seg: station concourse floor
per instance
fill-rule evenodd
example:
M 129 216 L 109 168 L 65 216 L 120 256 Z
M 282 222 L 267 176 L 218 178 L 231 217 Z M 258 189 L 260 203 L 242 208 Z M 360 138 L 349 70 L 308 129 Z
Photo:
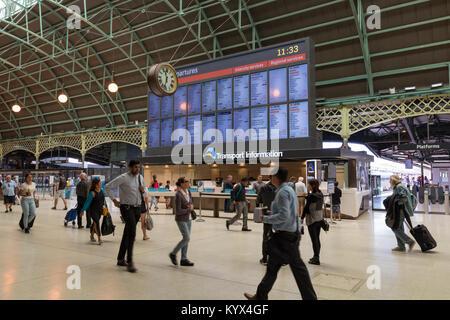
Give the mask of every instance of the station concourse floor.
M 231 231 L 226 231 L 224 219 L 205 217 L 206 222 L 193 222 L 188 257 L 195 263 L 194 267 L 173 267 L 167 255 L 181 238 L 173 216 L 161 208 L 154 216 L 155 228 L 149 233 L 151 240 L 142 241 L 142 231 L 138 227 L 134 258 L 138 272 L 134 274 L 128 273 L 125 268 L 116 266 L 116 258 L 123 229 L 116 207 L 111 214 L 117 227 L 115 235 L 105 236 L 103 245 L 90 244 L 88 230 L 62 226 L 65 213 L 60 199 L 57 211 L 49 209 L 52 205 L 50 201 L 41 199 L 35 224 L 30 234 L 25 234 L 17 227 L 22 207 L 15 205 L 12 213 L 4 213 L 4 205 L 0 209 L 0 299 L 154 299 L 235 300 L 244 299 L 243 292 L 254 293 L 267 267 L 258 264 L 261 257 L 262 224 L 248 223 L 253 232 L 240 232 L 241 226 L 230 226 Z M 450 216 L 416 214 L 413 222 L 426 224 L 438 243 L 438 247 L 429 253 L 422 253 L 418 246 L 410 253 L 392 253 L 391 249 L 396 245 L 394 234 L 384 225 L 384 212 L 363 214 L 358 220 L 344 220 L 332 225 L 328 233 L 321 232 L 322 249 L 320 266 L 307 265 L 319 299 L 450 299 Z M 289 267 L 282 267 L 269 299 L 301 299 L 292 274 Z M 71 265 L 78 265 L 81 271 L 81 289 L 68 290 L 66 283 L 69 276 L 65 270 Z M 366 269 L 372 265 L 378 266 L 381 273 L 380 289 L 368 289 L 366 282 L 369 276 Z M 312 255 L 311 243 L 306 230 L 300 245 L 301 255 L 305 263 Z M 76 206 L 72 199 L 70 207 Z

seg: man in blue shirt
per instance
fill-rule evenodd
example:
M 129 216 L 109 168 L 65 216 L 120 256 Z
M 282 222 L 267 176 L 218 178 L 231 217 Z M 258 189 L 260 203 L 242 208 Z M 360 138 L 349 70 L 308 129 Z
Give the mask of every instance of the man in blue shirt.
M 318 300 L 315 292 L 306 266 L 300 256 L 299 247 L 301 224 L 298 215 L 298 201 L 297 196 L 293 188 L 288 185 L 288 170 L 280 166 L 277 173 L 272 178 L 273 184 L 277 187 L 276 196 L 272 203 L 269 215 L 262 218 L 262 222 L 272 225 L 275 232 L 269 241 L 269 258 L 266 273 L 258 287 L 256 295 L 245 293 L 244 296 L 250 300 L 267 300 L 269 291 L 271 290 L 276 279 L 279 270 L 283 264 L 289 264 L 303 299 L 304 300 Z
M 8 211 L 8 206 L 10 213 L 12 210 L 12 206 L 15 202 L 15 197 L 18 187 L 15 181 L 13 180 L 12 179 L 10 175 L 8 175 L 5 182 L 3 183 L 2 188 L 2 192 L 4 197 L 4 201 L 6 209 L 5 213 L 9 212 Z

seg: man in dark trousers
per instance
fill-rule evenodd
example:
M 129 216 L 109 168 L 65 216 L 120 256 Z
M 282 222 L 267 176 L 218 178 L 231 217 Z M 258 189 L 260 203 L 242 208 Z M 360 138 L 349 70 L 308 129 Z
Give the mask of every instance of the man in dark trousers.
M 287 184 L 288 176 L 288 170 L 280 166 L 277 173 L 272 178 L 273 184 L 277 187 L 275 199 L 272 201 L 271 209 L 266 216 L 262 217 L 261 222 L 272 224 L 275 231 L 269 242 L 269 258 L 266 273 L 258 287 L 256 295 L 245 293 L 244 296 L 250 300 L 268 300 L 268 294 L 272 288 L 277 276 L 277 274 L 283 264 L 288 263 L 295 278 L 298 287 L 302 296 L 303 300 L 318 300 L 314 290 L 308 270 L 300 256 L 299 248 L 301 224 L 298 214 L 298 202 L 296 192 Z
M 257 202 L 270 210 L 272 202 L 275 197 L 276 186 L 272 182 L 272 176 L 269 176 L 269 182 L 260 187 L 257 198 Z M 268 256 L 268 241 L 272 233 L 272 224 L 264 223 L 263 232 L 262 254 L 262 258 L 260 261 L 261 264 L 266 265 Z
M 246 198 L 245 189 L 248 183 L 248 179 L 244 177 L 239 184 L 235 186 L 231 192 L 230 196 L 235 206 L 236 211 L 236 215 L 231 219 L 226 221 L 226 227 L 229 231 L 229 226 L 236 222 L 240 217 L 242 213 L 243 216 L 243 226 L 242 231 L 251 231 L 251 229 L 248 229 L 247 220 L 248 222 L 248 205 L 249 201 Z
M 117 259 L 117 266 L 126 266 L 128 271 L 132 273 L 137 271 L 133 262 L 133 249 L 136 233 L 136 226 L 140 219 L 143 200 L 143 195 L 145 192 L 143 176 L 139 174 L 140 168 L 140 162 L 137 160 L 131 160 L 129 163 L 129 172 L 123 174 L 110 181 L 105 187 L 106 194 L 110 197 L 116 207 L 120 208 L 120 212 L 122 217 L 125 222 L 125 227 Z M 120 201 L 116 199 L 112 188 L 119 187 L 119 195 Z M 125 262 L 125 254 L 127 258 Z
M 341 202 L 342 192 L 340 188 L 338 188 L 339 183 L 336 181 L 334 184 L 334 192 L 332 195 L 332 208 L 333 220 L 336 220 L 336 215 L 340 216 L 339 217 L 339 221 L 341 221 L 341 211 L 340 206 Z
M 233 176 L 229 175 L 226 180 L 223 181 L 223 192 L 227 189 L 232 190 L 233 188 L 232 177 Z M 224 207 L 224 211 L 226 212 L 230 212 L 231 199 L 227 198 L 229 199 L 225 199 Z
M 80 177 L 80 181 L 78 183 L 76 187 L 77 203 L 77 211 L 78 215 L 77 217 L 78 227 L 79 229 L 83 228 L 81 210 L 83 207 L 87 198 L 88 193 L 89 189 L 89 186 L 87 182 L 87 174 L 85 173 L 81 173 Z M 86 228 L 90 228 L 91 220 L 89 210 L 87 210 L 86 215 Z

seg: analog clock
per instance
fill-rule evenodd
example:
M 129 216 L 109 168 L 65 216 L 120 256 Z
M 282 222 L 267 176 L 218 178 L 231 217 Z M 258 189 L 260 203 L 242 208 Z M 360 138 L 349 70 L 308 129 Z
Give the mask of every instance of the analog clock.
M 178 80 L 175 69 L 169 64 L 165 63 L 162 63 L 151 66 L 148 72 L 148 76 L 147 80 L 150 90 L 156 95 L 161 97 L 173 94 L 176 90 L 178 85 Z

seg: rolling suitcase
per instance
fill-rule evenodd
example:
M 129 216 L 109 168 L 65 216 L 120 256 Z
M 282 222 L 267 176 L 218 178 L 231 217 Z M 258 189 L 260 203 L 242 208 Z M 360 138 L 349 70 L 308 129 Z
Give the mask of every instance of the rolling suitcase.
M 419 245 L 423 253 L 434 248 L 438 245 L 425 225 L 418 225 L 415 227 L 412 226 L 412 223 L 410 218 L 408 214 L 406 214 L 405 217 L 411 234 Z

